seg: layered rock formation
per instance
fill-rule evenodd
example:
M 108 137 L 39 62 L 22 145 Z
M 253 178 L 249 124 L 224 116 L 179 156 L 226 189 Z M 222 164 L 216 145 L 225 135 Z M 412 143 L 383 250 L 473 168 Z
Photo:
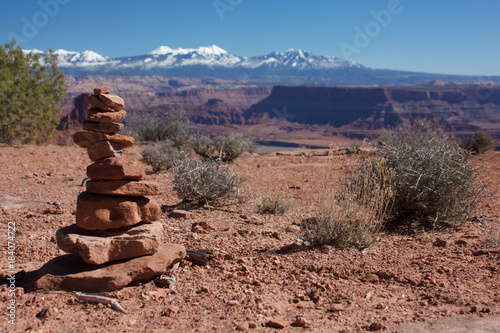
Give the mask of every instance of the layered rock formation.
M 432 119 L 440 122 L 447 128 L 460 134 L 482 129 L 500 138 L 500 88 L 496 86 L 446 86 L 374 87 L 320 87 L 304 86 L 300 87 L 284 86 L 275 86 L 270 96 L 246 110 L 244 116 L 247 123 L 254 124 L 283 116 L 281 111 L 286 107 L 286 116 L 289 121 L 309 125 L 316 124 L 323 125 L 327 124 L 339 129 L 339 133 L 365 134 L 394 126 L 405 120 L 420 118 Z
M 481 129 L 500 139 L 500 88 L 486 84 L 466 85 L 462 84 L 452 85 L 436 81 L 431 85 L 421 86 L 366 87 L 361 86 L 339 87 L 297 86 L 277 86 L 272 89 L 268 88 L 243 88 L 219 90 L 210 89 L 204 90 L 200 89 L 177 91 L 158 91 L 161 87 L 144 87 L 147 91 L 132 91 L 128 89 L 124 92 L 129 110 L 150 113 L 164 113 L 173 108 L 180 108 L 187 111 L 198 130 L 205 132 L 218 132 L 236 128 L 257 140 L 275 140 L 275 133 L 283 140 L 301 130 L 317 133 L 319 125 L 323 134 L 327 136 L 340 134 L 354 138 L 376 137 L 386 128 L 394 127 L 402 121 L 418 118 L 430 118 L 438 121 L 458 135 L 464 135 Z M 81 115 L 86 111 L 86 106 L 82 104 L 82 98 L 78 97 L 70 115 L 62 119 L 57 136 L 67 131 L 78 130 L 82 128 L 77 119 L 84 120 Z M 101 117 L 98 112 L 91 112 L 93 117 Z M 63 143 L 62 139 L 57 143 Z
M 158 220 L 161 214 L 160 205 L 150 196 L 159 194 L 158 184 L 145 181 L 146 175 L 139 161 L 133 158 L 123 156 L 123 148 L 131 146 L 135 141 L 132 137 L 116 134 L 123 128 L 123 124 L 117 123 L 125 118 L 124 101 L 118 96 L 110 93 L 107 87 L 93 89 L 95 93 L 84 98 L 92 106 L 83 122 L 84 131 L 76 132 L 72 138 L 81 148 L 86 148 L 89 156 L 93 163 L 87 167 L 87 175 L 90 180 L 87 184 L 87 190 L 77 197 L 76 223 L 58 230 L 56 236 L 59 248 L 68 253 L 75 254 L 79 257 L 69 255 L 62 258 L 57 258 L 43 266 L 39 271 L 31 273 L 25 281 L 25 289 L 60 288 L 85 291 L 96 291 L 111 290 L 122 287 L 133 281 L 151 278 L 169 266 L 183 259 L 186 251 L 181 245 L 163 244 L 163 227 Z M 66 267 L 60 268 L 63 263 Z

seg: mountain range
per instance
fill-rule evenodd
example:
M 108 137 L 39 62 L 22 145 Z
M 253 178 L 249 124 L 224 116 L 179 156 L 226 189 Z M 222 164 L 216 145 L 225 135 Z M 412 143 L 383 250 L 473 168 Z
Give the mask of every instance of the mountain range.
M 273 52 L 265 56 L 244 57 L 236 56 L 217 46 L 213 45 L 208 47 L 173 49 L 167 46 L 161 46 L 147 54 L 127 57 L 119 57 L 115 58 L 101 55 L 93 51 L 75 52 L 77 51 L 56 50 L 59 66 L 65 74 L 76 75 L 118 75 L 127 76 L 136 75 L 143 76 L 152 75 L 193 78 L 204 78 L 209 77 L 234 80 L 249 80 L 261 85 L 287 84 L 420 84 L 438 80 L 454 83 L 470 83 L 480 81 L 500 82 L 500 77 L 484 77 L 422 73 L 370 68 L 351 60 L 347 61 L 333 56 L 320 56 L 304 50 L 289 49 L 283 52 Z M 38 52 L 43 58 L 45 52 L 36 50 L 25 50 L 25 52 Z

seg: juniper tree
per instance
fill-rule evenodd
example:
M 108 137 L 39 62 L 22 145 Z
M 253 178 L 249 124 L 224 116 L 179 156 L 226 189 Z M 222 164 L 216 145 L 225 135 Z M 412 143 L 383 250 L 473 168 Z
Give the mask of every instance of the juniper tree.
M 52 134 L 59 122 L 57 116 L 60 112 L 60 104 L 66 95 L 64 76 L 57 66 L 57 55 L 52 50 L 48 51 L 43 59 L 36 53 L 25 54 L 13 39 L 11 43 L 6 43 L 2 48 L 0 44 L 0 142 L 10 143 L 17 141 L 24 143 L 34 143 L 41 144 L 50 140 Z

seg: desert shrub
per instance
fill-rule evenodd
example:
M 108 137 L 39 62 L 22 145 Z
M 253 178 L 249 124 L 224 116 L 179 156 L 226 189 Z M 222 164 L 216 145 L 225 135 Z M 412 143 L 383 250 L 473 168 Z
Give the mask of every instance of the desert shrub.
M 202 204 L 210 204 L 214 206 L 223 206 L 241 203 L 244 201 L 245 197 L 240 190 L 240 186 L 244 179 L 238 174 L 230 170 L 227 166 L 215 161 L 204 161 L 190 157 L 179 161 L 172 170 L 173 174 L 172 179 L 174 189 L 179 197 L 184 201 L 191 201 Z
M 253 152 L 253 146 L 251 142 L 240 133 L 231 133 L 229 134 L 221 135 L 213 137 L 213 145 L 215 150 L 218 154 L 218 159 L 225 162 L 233 160 L 238 157 L 245 152 Z
M 177 148 L 183 148 L 189 145 L 192 134 L 189 118 L 185 111 L 181 110 L 172 110 L 164 114 L 142 115 L 134 115 L 130 117 L 128 122 L 131 128 L 131 132 L 139 139 L 145 141 L 151 141 L 155 142 L 162 141 L 170 141 L 172 145 Z
M 387 166 L 384 159 L 379 159 L 375 161 L 358 161 L 347 175 L 341 177 L 335 167 L 331 166 L 324 180 L 322 180 L 319 192 L 319 199 L 315 211 L 315 217 L 302 226 L 304 231 L 304 237 L 313 244 L 318 245 L 328 244 L 342 248 L 354 248 L 363 249 L 374 243 L 377 239 L 377 235 L 382 227 L 393 198 L 393 193 L 391 188 L 393 173 Z M 336 156 L 335 152 L 330 155 L 332 164 L 341 162 L 346 157 Z
M 171 169 L 174 165 L 178 164 L 180 160 L 186 158 L 187 154 L 186 152 L 175 147 L 169 142 L 163 142 L 161 143 L 153 144 L 145 148 L 142 153 L 143 158 L 143 162 L 147 164 L 152 166 L 153 172 Z
M 493 138 L 489 135 L 483 132 L 476 132 L 470 136 L 459 141 L 460 146 L 464 149 L 474 154 L 481 154 L 489 150 L 494 146 L 494 142 Z
M 252 152 L 254 148 L 250 140 L 239 133 L 228 133 L 230 134 L 216 135 L 212 137 L 198 134 L 191 142 L 191 146 L 197 154 L 205 158 L 214 158 L 220 161 L 227 162 L 232 161 L 245 152 Z
M 429 122 L 417 121 L 413 124 L 406 123 L 393 130 L 387 132 L 379 138 L 379 149 L 386 162 L 388 167 L 394 170 L 393 189 L 395 193 L 393 207 L 391 211 L 391 218 L 397 225 L 410 223 L 414 221 L 430 221 L 434 224 L 459 225 L 465 222 L 470 215 L 483 190 L 477 177 L 476 168 L 471 162 L 469 152 L 461 148 L 440 128 Z
M 210 158 L 214 156 L 215 149 L 214 146 L 212 138 L 208 136 L 204 135 L 198 133 L 198 134 L 193 137 L 191 141 L 191 147 L 195 152 L 197 154 L 205 158 Z
M 280 196 L 273 197 L 269 196 L 266 196 L 256 205 L 259 212 L 265 214 L 282 214 L 288 211 L 290 208 L 289 204 Z

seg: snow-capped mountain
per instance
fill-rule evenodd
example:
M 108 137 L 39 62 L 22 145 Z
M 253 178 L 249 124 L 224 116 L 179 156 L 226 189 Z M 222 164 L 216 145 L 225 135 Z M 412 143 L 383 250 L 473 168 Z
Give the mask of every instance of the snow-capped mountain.
M 300 71 L 309 70 L 326 70 L 348 68 L 360 68 L 365 67 L 354 62 L 348 62 L 338 58 L 329 56 L 317 56 L 307 51 L 290 49 L 283 52 L 273 52 L 265 56 L 247 57 L 238 57 L 215 45 L 207 47 L 191 48 L 181 48 L 173 49 L 167 46 L 161 46 L 147 54 L 138 56 L 115 58 L 104 56 L 92 51 L 79 52 L 62 50 L 56 50 L 55 53 L 59 55 L 58 61 L 60 68 L 67 72 L 79 72 L 99 70 L 101 72 L 118 74 L 121 72 L 128 73 L 132 71 L 145 74 L 163 72 L 170 70 L 195 68 L 203 67 L 209 70 L 223 69 L 230 70 L 255 70 L 260 69 L 267 70 L 272 69 Z M 38 50 L 25 50 L 25 52 L 37 52 L 43 56 L 45 52 Z
M 241 63 L 241 66 L 251 68 L 255 68 L 263 66 L 274 67 L 284 66 L 287 67 L 304 70 L 311 69 L 334 69 L 350 67 L 365 67 L 353 61 L 349 62 L 342 60 L 342 59 L 330 56 L 318 56 L 304 50 L 299 50 L 289 49 L 284 52 L 273 52 L 265 56 L 261 56 L 249 58 L 245 58 Z
M 112 58 L 103 56 L 93 51 L 86 50 L 82 52 L 70 51 L 60 49 L 53 52 L 58 55 L 58 64 L 60 68 L 69 67 L 73 67 L 73 66 L 82 68 L 90 66 L 95 66 L 115 64 L 118 62 Z M 46 52 L 35 49 L 31 50 L 24 50 L 25 53 L 31 53 L 29 52 L 39 53 L 43 57 Z
M 279 84 L 291 85 L 304 84 L 375 84 L 379 85 L 400 84 L 417 84 L 426 83 L 436 80 L 451 82 L 474 82 L 481 81 L 485 77 L 473 76 L 460 76 L 378 69 L 366 67 L 352 60 L 347 61 L 333 56 L 319 56 L 307 51 L 290 49 L 282 52 L 273 52 L 263 56 L 245 57 L 236 56 L 213 44 L 212 46 L 193 48 L 178 48 L 174 49 L 167 46 L 161 46 L 147 54 L 128 57 L 108 57 L 89 50 L 81 52 L 57 50 L 59 67 L 67 75 L 157 76 L 187 78 L 215 78 L 239 81 L 242 84 L 272 85 Z M 43 58 L 46 52 L 35 49 L 23 51 L 39 53 Z M 500 77 L 487 77 L 496 82 L 500 82 Z

